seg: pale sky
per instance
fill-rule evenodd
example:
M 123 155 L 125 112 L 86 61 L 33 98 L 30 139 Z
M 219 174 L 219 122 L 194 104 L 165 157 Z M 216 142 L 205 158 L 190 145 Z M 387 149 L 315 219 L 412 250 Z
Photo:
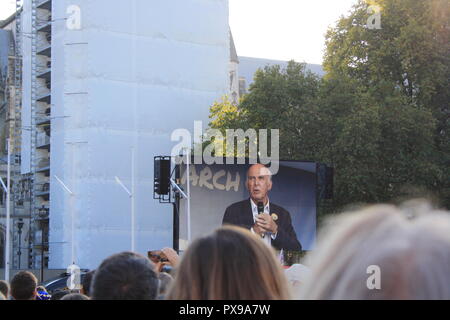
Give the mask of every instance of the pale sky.
M 233 35 L 238 55 L 281 60 L 289 60 L 293 59 L 299 62 L 322 64 L 323 53 L 327 28 L 338 20 L 341 15 L 346 14 L 358 0 L 229 0 L 230 10 L 230 25 Z
M 7 18 L 13 13 L 14 13 L 16 5 L 16 1 L 14 0 L 0 0 L 0 20 L 3 20 Z
M 334 24 L 342 14 L 346 14 L 351 7 L 358 0 L 229 0 L 230 12 L 230 25 L 236 45 L 238 55 L 244 56 L 283 60 L 293 59 L 299 62 L 322 64 L 322 60 L 325 40 L 324 35 L 328 27 Z M 0 20 L 7 18 L 15 9 L 15 0 L 0 0 Z

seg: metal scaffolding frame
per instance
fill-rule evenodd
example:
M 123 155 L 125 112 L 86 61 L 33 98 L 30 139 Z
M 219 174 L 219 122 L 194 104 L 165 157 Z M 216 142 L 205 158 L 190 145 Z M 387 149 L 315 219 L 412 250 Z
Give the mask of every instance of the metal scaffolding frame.
M 51 7 L 50 8 L 50 20 L 41 19 L 38 15 L 38 7 L 46 2 L 51 4 L 50 0 L 43 1 L 41 0 L 31 0 L 31 118 L 30 171 L 30 196 L 31 228 L 30 230 L 32 234 L 31 239 L 32 257 L 33 267 L 41 269 L 41 277 L 43 277 L 43 270 L 47 267 L 46 258 L 48 255 L 48 227 L 49 223 L 48 218 L 48 211 L 44 210 L 44 215 L 42 214 L 43 202 L 42 191 L 43 186 L 49 186 L 49 181 L 46 182 L 38 181 L 38 169 L 40 158 L 38 150 L 41 146 L 39 143 L 39 130 L 43 128 L 40 123 L 41 113 L 38 109 L 38 79 L 41 75 L 42 67 L 38 63 L 39 32 L 42 32 L 42 27 L 47 25 L 51 26 Z M 51 27 L 47 31 L 46 40 L 51 43 Z M 51 76 L 45 80 L 49 90 L 51 90 Z M 51 99 L 48 103 L 47 108 L 51 108 Z
M 11 145 L 11 155 L 13 159 L 12 195 L 13 215 L 14 218 L 18 217 L 17 212 L 17 205 L 21 198 L 21 191 L 20 187 L 22 178 L 20 170 L 21 150 L 21 127 L 22 123 L 21 119 L 22 105 L 22 101 L 23 57 L 22 35 L 24 34 L 22 28 L 22 3 L 20 0 L 16 0 L 15 23 L 15 35 L 13 43 L 14 49 L 14 69 L 13 73 L 14 99 L 14 112 L 10 109 L 9 121 L 10 119 L 10 129 L 9 134 Z M 22 254 L 22 244 L 21 239 L 17 239 L 13 245 L 17 251 L 18 259 L 17 268 L 22 267 L 20 262 Z M 21 237 L 24 217 L 20 217 L 19 220 L 20 227 L 17 228 L 17 233 L 18 237 Z M 17 225 L 13 223 L 13 229 L 14 235 Z M 28 247 L 28 253 L 29 251 L 29 244 Z
M 42 62 L 39 64 L 39 32 L 47 32 L 47 41 L 51 42 L 51 0 L 26 0 L 31 6 L 31 20 L 31 33 L 23 29 L 23 0 L 16 0 L 14 56 L 14 114 L 10 114 L 9 136 L 11 137 L 12 153 L 14 159 L 13 186 L 13 203 L 15 210 L 18 204 L 25 205 L 29 200 L 29 209 L 28 268 L 41 269 L 41 277 L 46 266 L 46 256 L 48 256 L 48 208 L 43 208 L 43 202 L 49 199 L 42 196 L 41 189 L 44 181 L 39 181 L 38 176 L 40 159 L 39 130 L 45 132 L 50 124 L 42 120 L 50 119 L 50 115 L 45 115 L 45 111 L 39 110 L 38 102 L 42 99 L 39 95 L 40 83 L 43 70 Z M 21 173 L 22 134 L 24 130 L 30 131 L 30 172 L 26 174 Z M 22 118 L 22 107 L 29 107 L 31 111 L 31 122 L 29 127 L 25 127 Z M 29 56 L 31 63 L 31 74 L 24 74 L 23 56 Z M 50 11 L 50 18 L 46 20 L 39 16 L 38 8 Z M 23 92 L 23 79 L 31 80 L 31 92 Z M 31 48 L 30 52 L 24 52 L 23 42 L 24 38 L 31 40 Z M 25 95 L 30 95 L 30 106 L 24 106 L 22 100 Z M 48 98 L 43 100 L 48 104 L 44 110 L 51 108 L 51 100 Z M 47 74 L 46 85 L 50 85 L 50 78 Z M 49 144 L 49 139 L 44 139 L 44 142 Z M 46 4 L 47 8 L 39 8 Z M 47 65 L 43 67 L 51 68 Z M 45 174 L 45 178 L 50 175 Z
M 36 219 L 35 205 L 36 199 L 36 135 L 37 137 L 36 120 L 37 90 L 37 39 L 38 35 L 37 28 L 37 0 L 31 0 L 31 76 L 31 99 L 30 103 L 31 111 L 31 120 L 30 127 L 31 131 L 30 154 L 30 182 L 31 186 L 30 191 L 30 202 L 31 222 L 30 226 L 32 245 L 32 259 L 33 267 L 37 268 L 37 241 L 36 236 L 39 229 Z

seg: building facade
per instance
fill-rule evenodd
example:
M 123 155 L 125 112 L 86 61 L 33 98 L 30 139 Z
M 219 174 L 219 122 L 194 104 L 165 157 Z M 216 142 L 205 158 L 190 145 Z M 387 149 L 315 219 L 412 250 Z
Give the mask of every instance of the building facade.
M 142 253 L 172 245 L 172 207 L 153 200 L 153 157 L 161 155 L 169 155 L 176 142 L 170 140 L 172 132 L 179 128 L 193 129 L 195 119 L 208 123 L 209 106 L 229 91 L 230 36 L 228 22 L 228 0 L 195 1 L 191 0 L 147 1 L 74 0 L 69 2 L 50 0 L 24 0 L 19 18 L 1 27 L 15 29 L 14 23 L 19 22 L 19 35 L 13 34 L 13 43 L 17 46 L 15 56 L 21 57 L 20 123 L 13 123 L 10 135 L 17 136 L 14 149 L 20 160 L 15 183 L 15 202 L 21 202 L 24 209 L 22 232 L 28 268 L 64 269 L 74 263 L 83 268 L 95 268 L 109 254 L 131 249 L 131 200 L 118 183 L 116 177 L 133 192 L 135 213 L 135 251 Z M 15 98 L 10 97 L 11 111 L 16 109 Z M 12 256 L 17 255 L 17 250 L 12 249 Z

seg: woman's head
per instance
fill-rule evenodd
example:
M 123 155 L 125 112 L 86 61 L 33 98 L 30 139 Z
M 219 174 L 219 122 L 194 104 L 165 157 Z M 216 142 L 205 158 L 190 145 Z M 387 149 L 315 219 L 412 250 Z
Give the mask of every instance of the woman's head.
M 302 298 L 311 299 L 450 299 L 450 216 L 445 213 L 432 212 L 430 208 L 419 207 L 402 209 L 386 205 L 377 205 L 330 220 L 327 227 L 322 231 L 318 246 L 309 258 L 309 262 L 312 272 L 308 281 L 303 288 Z M 379 279 L 377 288 L 373 286 L 376 282 L 373 277 L 376 272 Z
M 246 230 L 241 228 L 228 226 L 219 229 L 210 235 L 196 240 L 192 243 L 184 254 L 175 276 L 175 281 L 167 297 L 168 299 L 217 300 L 254 300 L 277 299 L 290 299 L 286 280 L 281 265 L 276 259 L 273 251 L 262 241 Z

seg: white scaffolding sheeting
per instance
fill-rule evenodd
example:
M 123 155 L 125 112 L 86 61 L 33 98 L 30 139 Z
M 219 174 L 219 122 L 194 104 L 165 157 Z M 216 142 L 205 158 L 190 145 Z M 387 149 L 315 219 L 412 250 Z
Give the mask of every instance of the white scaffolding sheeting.
M 52 123 L 51 149 L 50 254 L 49 268 L 64 268 L 71 264 L 70 214 L 71 200 L 76 214 L 74 239 L 78 265 L 83 268 L 95 268 L 107 255 L 130 249 L 130 201 L 114 179 L 117 175 L 126 186 L 132 186 L 132 171 L 135 178 L 133 197 L 135 197 L 136 251 L 144 254 L 148 251 L 172 245 L 172 206 L 160 204 L 152 198 L 153 182 L 153 156 L 169 155 L 175 143 L 169 141 L 172 131 L 181 127 L 193 131 L 194 121 L 201 120 L 208 124 L 209 106 L 227 92 L 229 51 L 228 1 L 204 1 L 186 0 L 152 1 L 125 0 L 121 1 L 99 0 L 92 1 L 74 0 L 70 4 L 79 6 L 81 14 L 81 30 L 68 30 L 64 19 L 67 15 L 65 1 L 53 1 L 52 58 Z M 54 180 L 54 175 L 58 176 L 76 196 L 72 197 Z M 134 148 L 135 169 L 131 171 L 130 150 Z

